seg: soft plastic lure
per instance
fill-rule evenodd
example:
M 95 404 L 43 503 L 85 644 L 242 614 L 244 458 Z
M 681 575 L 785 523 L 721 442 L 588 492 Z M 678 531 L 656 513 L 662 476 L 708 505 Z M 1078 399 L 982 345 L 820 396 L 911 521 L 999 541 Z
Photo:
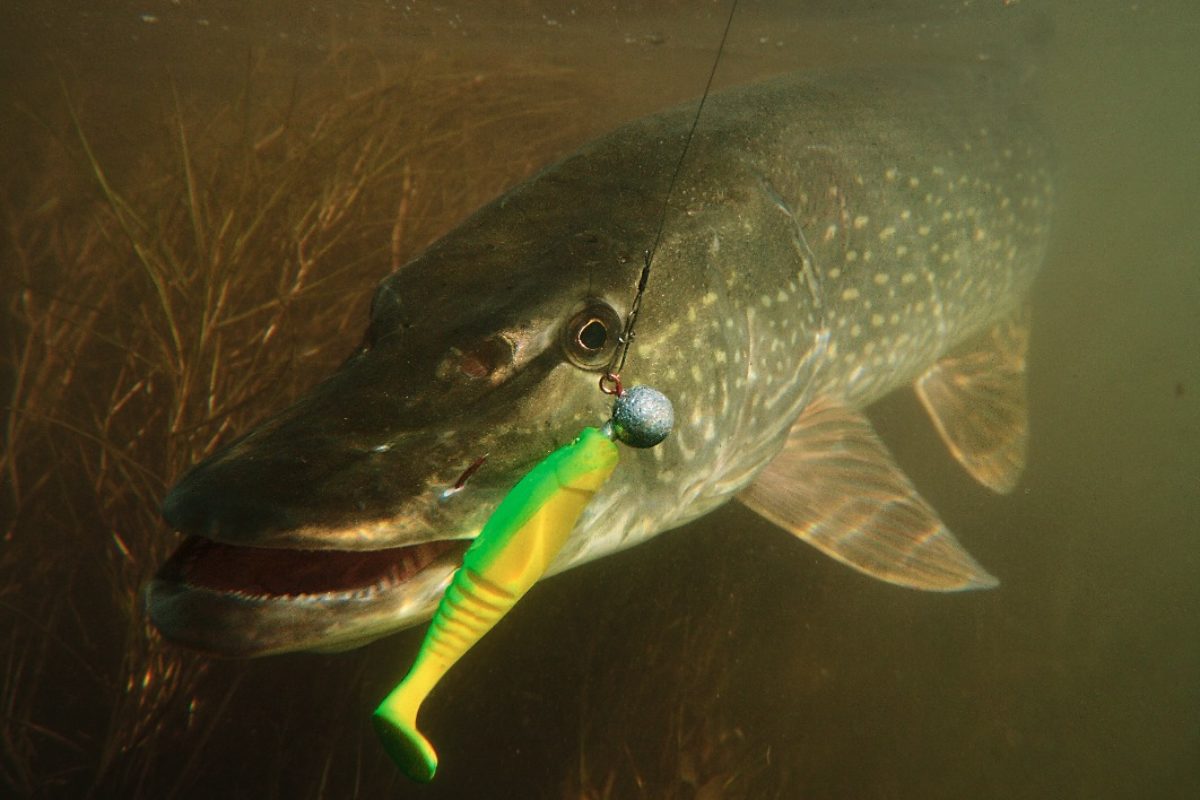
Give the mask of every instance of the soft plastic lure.
M 508 493 L 464 556 L 463 563 L 440 602 L 411 671 L 374 711 L 374 724 L 389 755 L 411 779 L 426 782 L 434 777 L 438 758 L 432 746 L 416 728 L 416 716 L 421 703 L 450 667 L 509 611 L 544 573 L 590 500 L 611 475 L 618 462 L 618 447 L 597 428 L 586 428 L 575 441 L 549 454 Z
M 417 730 L 416 719 L 421 703 L 452 665 L 506 614 L 546 571 L 593 496 L 607 481 L 617 465 L 619 452 L 612 436 L 636 447 L 652 447 L 668 435 L 674 420 L 669 399 L 650 387 L 638 386 L 623 392 L 618 384 L 612 421 L 602 429 L 586 428 L 575 441 L 551 453 L 526 474 L 504 498 L 466 553 L 439 605 L 410 672 L 376 709 L 372 720 L 388 754 L 411 779 L 428 783 L 434 776 L 439 761 L 431 743 Z

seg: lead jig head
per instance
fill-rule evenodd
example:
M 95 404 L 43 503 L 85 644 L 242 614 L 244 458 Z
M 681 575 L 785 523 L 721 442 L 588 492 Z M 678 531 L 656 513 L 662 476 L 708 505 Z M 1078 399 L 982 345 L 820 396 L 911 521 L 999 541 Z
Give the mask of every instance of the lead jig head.
M 623 390 L 614 401 L 612 416 L 613 434 L 622 442 L 636 448 L 647 448 L 655 446 L 665 439 L 673 427 L 674 417 L 671 401 L 662 393 L 649 386 L 639 385 Z

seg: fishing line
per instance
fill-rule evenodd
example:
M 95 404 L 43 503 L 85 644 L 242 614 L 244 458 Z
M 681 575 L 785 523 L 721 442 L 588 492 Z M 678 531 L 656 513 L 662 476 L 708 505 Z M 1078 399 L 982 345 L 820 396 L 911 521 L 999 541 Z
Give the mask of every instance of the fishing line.
M 619 376 L 625 365 L 635 334 L 634 329 L 650 274 L 653 259 L 660 244 L 669 210 L 669 203 L 712 87 L 715 74 L 720 63 L 739 0 L 733 0 L 716 54 L 702 95 L 668 185 L 654 239 L 650 248 L 643 252 L 644 261 L 635 296 L 623 330 L 618 340 L 618 348 L 600 382 L 601 390 L 608 394 L 622 395 L 622 388 Z

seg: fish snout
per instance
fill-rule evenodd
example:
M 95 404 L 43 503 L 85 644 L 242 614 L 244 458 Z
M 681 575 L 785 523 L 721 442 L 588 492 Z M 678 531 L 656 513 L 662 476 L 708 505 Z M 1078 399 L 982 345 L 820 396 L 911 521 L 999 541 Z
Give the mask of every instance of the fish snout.
M 185 474 L 166 495 L 161 504 L 161 515 L 172 529 L 183 534 L 233 542 L 250 542 L 262 539 L 272 531 L 284 530 L 295 525 L 295 521 L 278 492 L 265 491 L 262 479 L 249 475 L 245 469 L 223 469 L 202 464 Z
M 314 424 L 261 429 L 215 453 L 183 475 L 162 501 L 161 515 L 175 531 L 233 545 L 317 549 L 368 549 L 408 544 L 428 537 L 437 500 L 429 490 L 430 466 L 446 459 L 433 445 L 432 437 L 394 436 L 389 443 L 385 437 L 339 436 Z

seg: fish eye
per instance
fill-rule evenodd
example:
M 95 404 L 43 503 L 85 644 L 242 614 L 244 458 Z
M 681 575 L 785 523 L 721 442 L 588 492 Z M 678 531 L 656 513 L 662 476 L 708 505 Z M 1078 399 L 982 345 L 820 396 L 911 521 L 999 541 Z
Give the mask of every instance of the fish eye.
M 581 311 L 573 316 L 564 329 L 563 346 L 568 359 L 575 365 L 584 369 L 595 369 L 607 365 L 617 344 L 620 328 L 620 319 L 614 310 L 605 303 L 594 301 Z

